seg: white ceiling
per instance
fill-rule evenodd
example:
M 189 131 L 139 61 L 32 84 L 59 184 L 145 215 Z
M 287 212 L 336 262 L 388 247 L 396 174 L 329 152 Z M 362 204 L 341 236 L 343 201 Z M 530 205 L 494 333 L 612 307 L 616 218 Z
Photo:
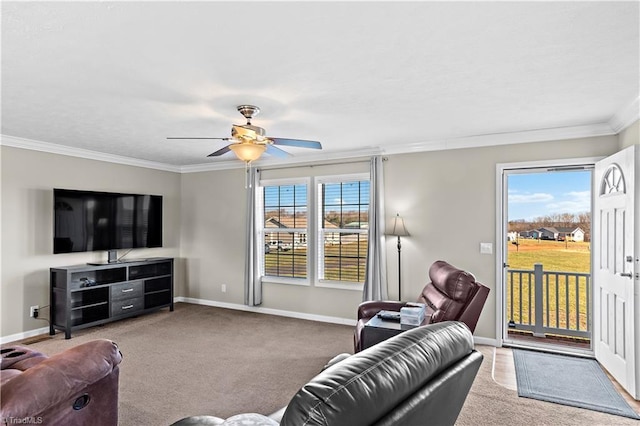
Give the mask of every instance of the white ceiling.
M 370 152 L 391 153 L 614 133 L 638 118 L 640 2 L 113 2 L 2 2 L 2 143 L 115 155 L 180 168 L 239 164 L 231 152 L 220 159 L 205 156 L 226 144 L 222 141 L 167 140 L 166 136 L 229 137 L 231 124 L 245 123 L 235 106 L 254 103 L 263 110 L 252 122 L 267 129 L 268 136 L 321 140 L 323 152 L 295 148 L 287 149 L 298 159 L 347 157 Z

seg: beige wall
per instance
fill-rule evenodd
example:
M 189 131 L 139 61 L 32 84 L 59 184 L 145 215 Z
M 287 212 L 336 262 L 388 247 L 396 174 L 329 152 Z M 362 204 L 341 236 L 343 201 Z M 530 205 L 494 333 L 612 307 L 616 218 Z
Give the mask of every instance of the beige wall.
M 0 150 L 2 165 L 2 235 L 0 303 L 2 322 L 0 332 L 2 337 L 43 327 L 46 323 L 28 318 L 28 307 L 33 304 L 48 305 L 48 267 L 81 263 L 102 259 L 104 253 L 51 255 L 52 215 L 52 187 L 164 194 L 165 214 L 165 248 L 130 253 L 130 257 L 167 256 L 180 257 L 185 268 L 176 280 L 176 295 L 205 300 L 238 304 L 243 304 L 244 237 L 246 209 L 243 169 L 180 174 L 37 152 L 2 146 Z M 495 256 L 479 254 L 479 242 L 492 242 L 496 251 L 495 230 L 496 195 L 495 180 L 496 164 L 608 155 L 618 150 L 621 142 L 617 136 L 393 155 L 384 164 L 386 208 L 388 218 L 398 212 L 403 215 L 411 237 L 403 238 L 402 263 L 403 299 L 410 299 L 419 292 L 426 280 L 428 268 L 433 261 L 443 259 L 471 271 L 493 290 L 476 330 L 476 336 L 495 338 L 496 288 Z M 310 314 L 353 319 L 361 296 L 353 291 L 265 283 L 263 307 Z M 397 296 L 397 260 L 396 239 L 387 238 L 387 250 L 390 299 Z M 228 290 L 221 292 L 222 283 Z
M 245 251 L 245 224 L 246 210 L 245 173 L 244 168 L 220 171 L 182 174 L 181 252 L 185 260 L 186 294 L 192 298 L 240 304 L 244 303 L 243 282 Z M 225 283 L 228 292 L 222 294 L 221 287 Z
M 625 129 L 618 135 L 619 139 L 619 145 L 620 149 L 622 149 L 635 144 L 640 144 L 640 119 L 633 124 Z
M 181 243 L 182 255 L 186 260 L 186 270 L 188 286 L 187 293 L 192 298 L 236 304 L 244 304 L 244 288 L 246 195 L 244 169 L 182 174 L 182 238 Z M 356 308 L 362 297 L 359 291 L 270 283 L 265 283 L 263 287 L 263 302 L 261 307 L 309 314 L 342 318 L 354 318 Z M 331 174 L 368 172 L 368 162 L 340 166 L 267 170 L 261 173 L 264 179 L 295 177 L 301 174 L 319 176 Z M 228 288 L 224 294 L 221 289 L 223 284 Z
M 489 147 L 417 153 L 392 156 L 385 165 L 386 212 L 388 216 L 398 211 L 403 216 L 411 236 L 402 241 L 402 271 L 403 295 L 417 295 L 426 282 L 429 266 L 435 261 L 441 259 L 474 273 L 477 279 L 492 289 L 475 332 L 478 337 L 496 338 L 496 227 L 496 164 L 505 163 L 577 158 L 608 155 L 617 151 L 617 136 Z M 388 241 L 388 269 L 390 288 L 397 288 L 397 251 L 393 249 L 393 241 Z M 480 254 L 479 246 L 481 242 L 493 243 L 493 255 Z
M 403 297 L 406 301 L 417 295 L 426 281 L 428 268 L 434 260 L 443 259 L 473 272 L 493 290 L 476 331 L 476 335 L 495 339 L 496 286 L 495 256 L 479 254 L 479 242 L 491 242 L 496 250 L 495 229 L 496 195 L 495 183 L 497 163 L 603 156 L 617 151 L 618 137 L 611 136 L 584 139 L 393 155 L 384 163 L 386 210 L 388 218 L 398 212 L 403 215 L 411 236 L 403 239 L 402 262 Z M 239 304 L 243 303 L 244 238 L 244 233 L 246 206 L 243 169 L 185 174 L 182 180 L 182 254 L 187 263 L 188 295 L 195 298 Z M 263 289 L 263 307 L 312 314 L 354 319 L 361 293 L 345 290 L 266 283 Z M 396 239 L 387 238 L 389 297 L 397 297 L 397 260 Z M 290 170 L 266 171 L 265 177 L 288 177 L 309 171 L 296 168 Z M 221 284 L 227 284 L 227 293 L 221 293 Z
M 98 252 L 52 255 L 53 202 L 53 187 L 62 188 L 129 192 L 163 195 L 164 212 L 164 247 L 156 249 L 141 249 L 132 251 L 126 257 L 179 256 L 180 210 L 180 174 L 161 171 L 2 146 L 1 150 L 1 227 L 0 336 L 4 337 L 48 326 L 46 321 L 29 318 L 29 306 L 34 305 L 44 306 L 49 304 L 49 267 L 59 266 L 106 260 L 106 252 Z M 182 280 L 179 273 L 176 282 L 176 293 L 181 294 Z M 49 318 L 48 309 L 42 309 L 43 317 Z M 180 260 L 176 269 L 180 271 Z

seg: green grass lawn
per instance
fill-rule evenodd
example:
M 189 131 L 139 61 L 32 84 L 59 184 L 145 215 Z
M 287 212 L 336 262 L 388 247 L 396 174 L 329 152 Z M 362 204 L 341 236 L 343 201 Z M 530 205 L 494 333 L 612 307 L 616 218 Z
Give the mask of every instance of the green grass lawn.
M 590 243 L 584 242 L 566 242 L 524 239 L 520 239 L 517 246 L 513 244 L 509 243 L 508 248 L 507 262 L 510 269 L 533 269 L 534 263 L 542 263 L 545 270 L 552 271 L 579 272 L 590 273 L 590 258 L 591 254 L 590 247 Z
M 328 280 L 352 282 L 363 282 L 366 272 L 366 264 L 367 248 L 366 239 L 359 244 L 355 243 L 337 244 L 329 244 L 325 245 L 324 274 L 324 279 Z M 265 254 L 265 275 L 287 277 L 306 278 L 307 247 L 302 246 L 286 251 L 275 251 Z
M 507 258 L 508 270 L 533 270 L 536 263 L 543 264 L 543 271 L 590 273 L 590 243 L 580 242 L 564 242 L 521 239 L 518 245 L 509 244 Z M 587 310 L 589 306 L 589 291 L 586 277 L 578 278 L 577 284 L 573 276 L 568 280 L 562 275 L 548 275 L 548 285 L 543 286 L 543 304 L 548 300 L 549 307 L 543 306 L 544 324 L 553 327 L 586 330 L 588 321 Z M 529 283 L 529 275 L 514 275 L 513 291 L 507 285 L 507 317 L 512 318 L 517 323 L 529 324 L 534 322 L 535 314 L 534 282 Z M 513 316 L 511 316 L 511 303 L 513 299 Z M 522 301 L 522 315 L 520 315 L 520 305 Z M 547 324 L 547 314 L 549 319 Z

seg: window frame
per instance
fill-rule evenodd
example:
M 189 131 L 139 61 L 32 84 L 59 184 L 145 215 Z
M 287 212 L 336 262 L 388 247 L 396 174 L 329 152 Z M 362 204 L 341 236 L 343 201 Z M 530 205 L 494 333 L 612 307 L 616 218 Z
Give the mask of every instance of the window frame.
M 315 222 L 316 226 L 315 230 L 316 246 L 317 254 L 315 258 L 316 287 L 344 289 L 349 290 L 362 291 L 364 286 L 363 282 L 342 281 L 330 280 L 324 278 L 324 264 L 323 260 L 324 256 L 324 231 L 322 227 L 323 219 L 323 205 L 321 185 L 328 184 L 339 184 L 353 182 L 368 181 L 370 185 L 370 173 L 351 173 L 347 174 L 339 174 L 314 177 L 314 189 L 316 200 L 314 207 L 316 219 Z M 335 232 L 340 233 L 347 232 L 361 234 L 367 234 L 368 238 L 369 226 L 365 229 L 360 228 L 354 229 L 337 228 Z
M 367 181 L 371 184 L 370 174 L 363 172 L 309 176 L 264 179 L 259 181 L 259 191 L 256 191 L 256 207 L 258 218 L 257 244 L 260 276 L 261 282 L 323 288 L 329 288 L 356 291 L 362 291 L 365 284 L 360 282 L 327 280 L 323 278 L 323 261 L 324 251 L 322 222 L 323 205 L 321 185 L 363 181 Z M 286 185 L 307 185 L 307 226 L 306 230 L 307 244 L 307 253 L 306 278 L 296 278 L 265 275 L 265 258 L 264 247 L 267 229 L 265 225 L 264 208 L 264 188 L 268 186 L 283 186 Z M 368 234 L 369 229 L 356 229 L 348 228 L 348 232 Z M 305 232 L 304 228 L 292 228 L 292 232 Z M 337 232 L 345 232 L 342 228 Z
M 304 286 L 310 286 L 313 280 L 311 275 L 312 271 L 309 260 L 310 256 L 309 250 L 311 246 L 310 239 L 313 240 L 313 233 L 311 225 L 310 203 L 312 199 L 310 194 L 311 182 L 311 177 L 302 177 L 298 178 L 281 178 L 260 180 L 259 185 L 259 191 L 256 192 L 257 197 L 256 204 L 259 228 L 257 234 L 257 247 L 259 251 L 259 264 L 260 278 L 263 283 L 274 283 Z M 265 258 L 264 247 L 266 242 L 265 237 L 268 228 L 265 225 L 266 218 L 264 216 L 264 188 L 268 186 L 285 186 L 288 185 L 305 185 L 307 189 L 307 195 L 306 199 L 307 207 L 307 228 L 290 228 L 294 232 L 305 232 L 307 241 L 306 278 L 299 278 L 279 276 L 269 276 L 265 274 Z

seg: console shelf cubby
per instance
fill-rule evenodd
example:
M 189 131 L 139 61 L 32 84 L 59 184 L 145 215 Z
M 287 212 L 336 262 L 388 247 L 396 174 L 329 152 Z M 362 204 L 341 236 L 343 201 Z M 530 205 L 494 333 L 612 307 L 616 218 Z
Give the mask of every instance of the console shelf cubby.
M 77 265 L 50 269 L 50 293 L 51 315 L 50 335 L 54 335 L 56 330 L 64 330 L 66 339 L 70 339 L 72 331 L 147 313 L 166 307 L 173 312 L 173 258 L 155 258 L 137 261 L 133 260 L 122 263 L 115 263 L 99 265 Z

